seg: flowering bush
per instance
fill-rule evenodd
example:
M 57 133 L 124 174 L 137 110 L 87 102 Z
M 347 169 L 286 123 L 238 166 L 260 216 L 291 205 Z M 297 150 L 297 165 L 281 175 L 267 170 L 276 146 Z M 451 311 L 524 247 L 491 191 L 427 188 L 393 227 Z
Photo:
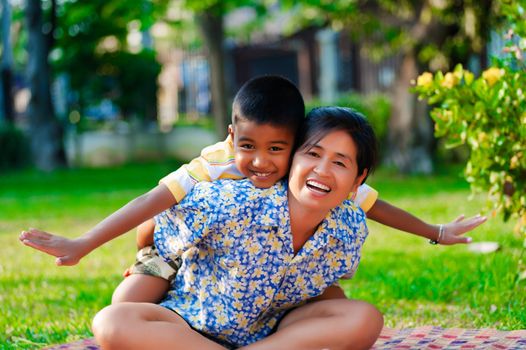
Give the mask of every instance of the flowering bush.
M 526 48 L 526 39 L 518 39 L 506 50 L 512 55 L 511 59 L 500 61 L 477 77 L 459 65 L 453 71 L 445 74 L 438 72 L 434 74 L 427 72 L 419 76 L 414 89 L 421 98 L 427 98 L 429 103 L 434 106 L 431 112 L 431 116 L 435 122 L 435 136 L 446 138 L 446 145 L 451 148 L 466 143 L 471 150 L 469 159 L 465 169 L 465 175 L 474 192 L 484 191 L 488 193 L 488 207 L 495 212 L 502 212 L 505 221 L 512 217 L 517 219 L 515 231 L 526 235 L 526 72 L 522 58 L 522 53 Z M 513 33 L 508 33 L 508 39 L 512 41 Z

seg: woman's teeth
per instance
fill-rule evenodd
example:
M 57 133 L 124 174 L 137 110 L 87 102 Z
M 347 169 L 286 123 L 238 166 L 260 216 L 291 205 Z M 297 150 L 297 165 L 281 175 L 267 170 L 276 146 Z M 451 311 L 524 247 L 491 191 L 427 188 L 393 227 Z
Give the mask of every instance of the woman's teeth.
M 307 186 L 308 186 L 315 189 L 326 192 L 330 192 L 331 188 L 319 182 L 313 180 L 309 180 L 306 182 Z

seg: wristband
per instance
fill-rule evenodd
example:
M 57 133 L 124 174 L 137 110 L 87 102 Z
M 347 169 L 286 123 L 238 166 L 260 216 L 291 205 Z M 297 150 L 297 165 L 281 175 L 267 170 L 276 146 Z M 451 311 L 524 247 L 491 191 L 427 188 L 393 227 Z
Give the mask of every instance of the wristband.
M 439 244 L 443 237 L 444 231 L 444 225 L 442 224 L 439 225 L 439 230 L 437 239 L 435 240 L 430 239 L 429 242 L 430 244 L 435 245 Z

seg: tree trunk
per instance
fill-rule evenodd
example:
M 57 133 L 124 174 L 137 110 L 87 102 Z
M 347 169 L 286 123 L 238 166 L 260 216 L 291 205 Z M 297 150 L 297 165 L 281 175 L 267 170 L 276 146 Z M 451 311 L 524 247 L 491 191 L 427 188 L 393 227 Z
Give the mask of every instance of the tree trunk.
M 208 61 L 210 65 L 210 80 L 211 88 L 212 110 L 215 124 L 216 134 L 222 138 L 226 136 L 227 132 L 227 127 L 230 122 L 230 116 L 228 115 L 227 100 L 228 98 L 225 75 L 225 52 L 223 47 L 224 39 L 224 34 L 223 19 L 221 15 L 215 14 L 221 12 L 210 10 L 197 14 L 197 21 L 204 38 L 205 43 L 208 49 L 209 53 Z
M 432 149 L 433 139 L 432 124 L 427 112 L 427 107 L 422 101 L 418 101 L 416 95 L 410 92 L 410 82 L 418 76 L 418 69 L 414 52 L 411 51 L 404 54 L 398 76 L 394 85 L 392 111 L 389 123 L 389 129 L 388 134 L 389 146 L 385 162 L 389 165 L 395 165 L 401 172 L 422 173 L 431 173 L 433 170 L 432 157 Z
M 9 2 L 6 0 L 1 0 L 2 8 L 2 14 L 1 18 L 2 24 L 2 39 L 3 49 L 1 67 L 2 95 L 2 113 L 7 123 L 12 124 L 14 123 L 14 110 L 13 87 L 13 72 L 12 74 L 13 59 L 12 48 L 10 39 L 11 17 L 11 8 Z
M 28 41 L 28 77 L 31 96 L 27 112 L 29 121 L 29 128 L 31 144 L 31 149 L 36 167 L 41 170 L 50 171 L 65 164 L 65 155 L 63 145 L 63 132 L 61 126 L 55 117 L 51 96 L 51 87 L 50 70 L 48 59 L 50 47 L 48 35 L 52 35 L 53 29 L 47 35 L 43 33 L 43 15 L 40 0 L 27 0 L 26 15 L 29 36 Z

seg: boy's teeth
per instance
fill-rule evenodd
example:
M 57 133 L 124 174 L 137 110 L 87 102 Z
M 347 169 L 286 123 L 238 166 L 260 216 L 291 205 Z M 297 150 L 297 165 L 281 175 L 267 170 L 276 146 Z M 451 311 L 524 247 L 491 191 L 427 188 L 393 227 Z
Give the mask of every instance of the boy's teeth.
M 324 191 L 329 192 L 331 188 L 323 184 L 313 180 L 308 180 L 306 184 L 312 187 L 316 187 L 314 188 L 320 189 Z
M 264 173 L 254 172 L 255 175 L 259 177 L 265 177 L 271 174 L 269 173 Z

